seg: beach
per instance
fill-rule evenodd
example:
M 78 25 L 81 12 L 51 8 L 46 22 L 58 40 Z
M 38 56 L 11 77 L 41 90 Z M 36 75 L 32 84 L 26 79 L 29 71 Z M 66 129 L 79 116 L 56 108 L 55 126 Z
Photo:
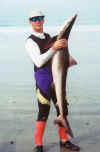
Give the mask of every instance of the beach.
M 33 101 L 32 94 L 30 94 L 30 97 L 26 98 L 28 100 L 28 104 L 24 99 L 23 103 L 21 103 L 21 99 L 24 98 L 19 94 L 18 94 L 20 99 L 19 102 L 12 99 L 12 101 L 8 101 L 10 102 L 2 107 L 0 106 L 0 134 L 0 152 L 23 152 L 32 151 L 33 141 L 33 133 L 35 125 L 36 115 L 37 110 L 32 110 L 34 109 L 32 101 Z M 86 112 L 86 107 L 85 109 L 86 104 L 85 103 L 83 107 L 81 103 L 77 108 L 78 108 L 77 112 L 75 111 L 71 113 L 69 111 L 69 118 L 74 134 L 75 138 L 71 141 L 76 144 L 79 144 L 82 152 L 99 152 L 100 144 L 100 136 L 99 134 L 100 130 L 99 111 L 95 112 L 93 111 L 95 110 L 91 110 L 91 105 L 93 104 L 88 104 L 87 107 L 89 111 L 90 112 Z M 49 152 L 55 151 L 53 150 L 62 152 L 65 150 L 60 150 L 59 145 L 59 139 L 57 133 L 57 126 L 53 125 L 53 121 L 56 117 L 56 113 L 55 113 L 53 105 L 52 106 L 50 116 L 48 121 L 45 133 L 44 140 L 45 145 L 44 147 L 45 151 L 51 151 Z M 93 109 L 98 109 L 95 105 Z M 76 106 L 74 102 L 73 107 L 74 105 Z M 75 107 L 71 108 L 74 109 L 74 108 Z M 30 91 L 31 93 L 31 88 Z
M 1 26 L 0 32 L 1 36 L 0 37 L 0 84 L 0 152 L 23 152 L 32 151 L 32 146 L 34 146 L 33 135 L 34 128 L 38 110 L 37 105 L 33 67 L 33 65 L 30 61 L 25 49 L 25 41 L 31 32 L 29 28 L 23 28 L 15 27 L 11 28 L 7 27 L 3 28 Z M 100 128 L 100 117 L 99 119 L 100 111 L 100 47 L 99 43 L 100 37 L 100 28 L 92 27 L 81 27 L 80 30 L 74 30 L 71 34 L 69 42 L 69 46 L 70 54 L 78 61 L 78 65 L 74 66 L 69 69 L 66 88 L 67 90 L 67 96 L 69 104 L 69 120 L 73 130 L 75 137 L 72 141 L 80 146 L 82 152 L 99 152 L 100 146 L 100 134 L 99 136 Z M 57 132 L 57 126 L 53 125 L 53 121 L 56 117 L 56 113 L 53 105 L 51 105 L 51 110 L 45 133 L 44 140 L 44 146 L 45 152 L 49 152 L 56 151 L 64 152 L 64 150 L 59 148 L 59 140 Z M 50 29 L 51 34 L 55 33 L 51 31 Z

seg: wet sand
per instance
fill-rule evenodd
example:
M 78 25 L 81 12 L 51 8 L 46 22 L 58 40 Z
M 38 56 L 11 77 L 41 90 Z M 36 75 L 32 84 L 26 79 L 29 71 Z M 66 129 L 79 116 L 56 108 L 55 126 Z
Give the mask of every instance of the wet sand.
M 7 105 L 0 108 L 0 152 L 30 152 L 32 151 L 33 139 L 33 133 L 35 125 L 36 115 L 37 111 L 33 111 L 33 106 L 31 102 L 27 103 L 29 107 L 25 106 L 25 103 L 23 104 L 20 103 L 15 106 L 16 105 L 15 101 Z M 82 152 L 99 152 L 100 148 L 100 119 L 98 113 L 93 113 L 89 114 L 85 113 L 83 109 L 83 113 L 75 112 L 69 113 L 69 120 L 72 126 L 72 128 L 74 132 L 75 137 L 72 141 L 77 144 L 80 145 L 81 149 Z M 67 152 L 67 150 L 59 148 L 59 143 L 58 145 L 59 139 L 57 133 L 57 128 L 58 127 L 53 124 L 53 120 L 56 118 L 55 113 L 56 112 L 52 112 L 52 108 L 51 111 L 47 125 L 44 137 L 44 145 L 45 152 L 55 152 L 53 151 L 62 152 Z

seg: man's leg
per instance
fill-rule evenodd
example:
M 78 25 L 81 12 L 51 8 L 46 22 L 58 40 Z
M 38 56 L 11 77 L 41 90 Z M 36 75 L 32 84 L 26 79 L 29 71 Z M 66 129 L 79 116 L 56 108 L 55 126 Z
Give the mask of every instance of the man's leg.
M 32 150 L 35 152 L 43 152 L 43 137 L 46 125 L 46 121 L 47 121 L 50 109 L 50 100 L 47 96 L 47 95 L 42 92 L 39 88 L 37 88 L 37 92 L 38 104 L 39 111 L 38 113 L 38 117 L 36 122 L 34 136 L 34 140 L 35 148 Z

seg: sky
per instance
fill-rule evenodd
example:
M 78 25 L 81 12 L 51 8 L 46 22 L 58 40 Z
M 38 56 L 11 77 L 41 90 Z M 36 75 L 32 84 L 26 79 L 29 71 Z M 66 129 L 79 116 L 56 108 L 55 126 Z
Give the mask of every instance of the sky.
M 46 15 L 46 24 L 53 25 L 57 25 L 59 24 L 67 18 L 71 17 L 73 14 L 77 13 L 78 15 L 77 25 L 78 24 L 87 24 L 91 25 L 100 24 L 100 17 L 97 16 L 100 14 L 100 0 L 68 0 L 70 1 L 66 0 L 0 0 L 0 26 L 15 25 L 28 25 L 28 15 L 31 10 L 42 10 Z

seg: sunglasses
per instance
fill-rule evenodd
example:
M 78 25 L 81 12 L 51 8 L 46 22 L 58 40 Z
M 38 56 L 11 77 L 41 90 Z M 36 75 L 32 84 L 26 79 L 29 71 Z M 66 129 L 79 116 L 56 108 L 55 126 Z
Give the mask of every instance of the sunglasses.
M 32 22 L 41 21 L 43 20 L 44 16 L 38 16 L 36 17 L 32 17 L 31 20 Z

